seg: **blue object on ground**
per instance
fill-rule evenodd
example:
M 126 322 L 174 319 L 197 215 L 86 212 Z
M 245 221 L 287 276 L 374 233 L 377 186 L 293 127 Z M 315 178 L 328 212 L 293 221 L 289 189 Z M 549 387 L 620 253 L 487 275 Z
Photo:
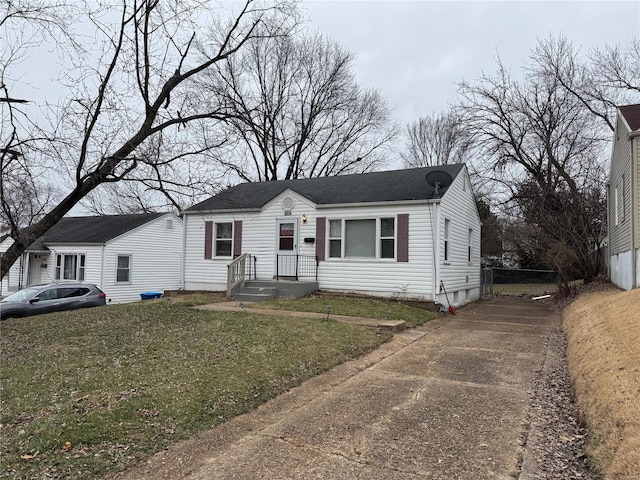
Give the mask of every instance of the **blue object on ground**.
M 144 292 L 140 294 L 142 300 L 146 300 L 153 299 L 161 298 L 164 294 L 162 292 L 158 292 L 148 291 L 149 292 Z

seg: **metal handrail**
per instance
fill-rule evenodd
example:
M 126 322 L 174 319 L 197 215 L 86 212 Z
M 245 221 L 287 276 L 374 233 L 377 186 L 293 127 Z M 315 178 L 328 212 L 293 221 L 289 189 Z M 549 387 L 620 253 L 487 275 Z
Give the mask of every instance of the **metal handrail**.
M 297 280 L 301 277 L 315 277 L 316 282 L 318 277 L 318 257 L 311 255 L 278 255 L 276 257 L 276 279 L 283 277 L 293 277 Z M 282 258 L 285 262 L 289 262 L 295 259 L 295 265 L 289 265 L 289 267 L 293 267 L 293 271 L 294 275 L 285 275 L 281 274 L 280 265 Z M 287 270 L 287 274 L 291 272 L 291 270 Z

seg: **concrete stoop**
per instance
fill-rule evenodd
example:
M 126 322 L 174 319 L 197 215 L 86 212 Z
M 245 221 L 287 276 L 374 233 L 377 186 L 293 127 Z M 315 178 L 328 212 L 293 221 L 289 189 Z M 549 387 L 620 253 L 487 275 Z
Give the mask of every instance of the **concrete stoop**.
M 268 300 L 274 298 L 298 298 L 315 291 L 319 289 L 318 282 L 286 280 L 271 281 L 265 280 L 253 280 L 246 281 L 244 286 L 237 292 L 233 294 L 233 299 L 237 301 L 248 302 L 258 302 Z

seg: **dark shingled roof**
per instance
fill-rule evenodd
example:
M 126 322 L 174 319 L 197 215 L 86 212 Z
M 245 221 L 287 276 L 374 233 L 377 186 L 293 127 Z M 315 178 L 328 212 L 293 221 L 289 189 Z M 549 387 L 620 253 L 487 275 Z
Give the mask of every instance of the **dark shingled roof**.
M 635 104 L 633 105 L 628 105 L 619 107 L 620 112 L 631 129 L 631 131 L 637 131 L 640 127 L 640 104 Z
M 43 243 L 48 244 L 71 243 L 103 243 L 166 214 L 164 213 L 150 213 L 146 214 L 116 215 L 83 217 L 67 217 L 63 218 L 42 237 Z
M 307 198 L 318 205 L 425 200 L 441 198 L 447 188 L 440 188 L 437 193 L 425 180 L 427 174 L 436 171 L 444 171 L 454 178 L 463 170 L 464 164 L 439 166 L 338 176 L 239 184 L 185 210 L 187 212 L 225 210 L 258 209 L 283 192 L 289 189 Z
M 78 217 L 64 217 L 45 234 L 31 243 L 28 250 L 35 251 L 47 250 L 46 246 L 52 244 L 63 244 L 67 243 L 76 244 L 101 244 L 157 218 L 166 213 L 151 213 L 149 214 L 115 215 Z

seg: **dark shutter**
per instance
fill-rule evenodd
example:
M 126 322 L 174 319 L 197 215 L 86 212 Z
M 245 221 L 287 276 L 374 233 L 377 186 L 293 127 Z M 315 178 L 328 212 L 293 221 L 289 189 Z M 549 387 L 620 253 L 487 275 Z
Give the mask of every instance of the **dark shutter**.
M 213 231 L 213 221 L 205 221 L 205 234 L 204 257 L 206 259 L 212 259 L 212 253 Z
M 325 261 L 325 246 L 326 224 L 326 217 L 316 217 L 316 255 L 319 261 Z
M 397 219 L 397 243 L 398 241 L 397 250 L 397 262 L 408 262 L 408 242 L 409 220 L 409 214 L 398 214 Z
M 233 232 L 233 241 L 234 245 L 233 249 L 234 249 L 233 253 L 234 257 L 240 256 L 242 253 L 242 220 L 238 220 L 234 221 Z

